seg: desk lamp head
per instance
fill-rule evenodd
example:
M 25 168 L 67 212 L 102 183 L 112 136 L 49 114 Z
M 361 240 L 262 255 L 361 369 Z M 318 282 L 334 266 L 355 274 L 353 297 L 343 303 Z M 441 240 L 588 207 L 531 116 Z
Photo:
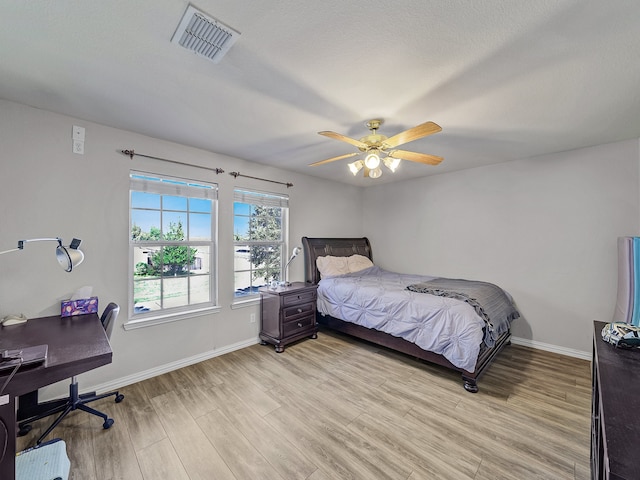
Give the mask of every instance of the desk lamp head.
M 24 248 L 24 244 L 29 242 L 44 241 L 55 241 L 59 244 L 56 248 L 56 257 L 60 265 L 66 272 L 70 272 L 84 260 L 84 255 L 82 251 L 78 249 L 81 242 L 81 240 L 74 238 L 68 247 L 63 246 L 61 238 L 56 237 L 54 238 L 42 238 L 23 240 L 19 240 L 17 248 L 1 252 L 0 255 L 2 254 L 25 249 Z

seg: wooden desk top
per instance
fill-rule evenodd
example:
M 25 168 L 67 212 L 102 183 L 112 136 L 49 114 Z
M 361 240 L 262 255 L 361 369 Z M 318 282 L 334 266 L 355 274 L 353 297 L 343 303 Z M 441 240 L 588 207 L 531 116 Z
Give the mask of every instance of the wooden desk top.
M 0 327 L 0 349 L 13 349 L 44 344 L 48 345 L 47 359 L 45 364 L 21 367 L 4 391 L 15 396 L 24 394 L 112 362 L 112 351 L 105 332 L 97 315 L 89 314 L 67 317 L 54 316 L 31 319 L 23 324 L 4 327 Z M 4 383 L 4 379 L 10 374 L 11 370 L 0 373 L 0 382 Z

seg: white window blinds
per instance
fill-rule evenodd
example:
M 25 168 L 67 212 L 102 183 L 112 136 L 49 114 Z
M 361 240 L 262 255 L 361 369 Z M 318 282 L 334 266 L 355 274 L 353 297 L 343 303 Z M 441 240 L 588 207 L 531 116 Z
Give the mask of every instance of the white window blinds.
M 289 204 L 288 203 L 289 197 L 285 195 L 252 191 L 239 189 L 234 189 L 234 202 L 246 203 L 271 207 L 277 207 L 288 208 Z

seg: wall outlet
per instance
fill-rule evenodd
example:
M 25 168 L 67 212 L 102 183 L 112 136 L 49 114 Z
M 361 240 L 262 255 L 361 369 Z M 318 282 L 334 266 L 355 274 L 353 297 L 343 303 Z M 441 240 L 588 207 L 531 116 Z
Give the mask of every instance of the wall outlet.
M 256 323 L 256 317 L 255 313 L 251 313 L 250 316 L 250 323 Z
M 82 155 L 83 153 L 84 155 L 84 142 L 79 140 L 73 140 L 73 145 L 72 147 L 73 153 Z

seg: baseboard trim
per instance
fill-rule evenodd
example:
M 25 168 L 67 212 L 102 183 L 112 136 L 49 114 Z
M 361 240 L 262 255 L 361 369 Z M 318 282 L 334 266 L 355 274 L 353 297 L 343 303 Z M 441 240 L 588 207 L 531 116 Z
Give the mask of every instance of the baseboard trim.
M 114 390 L 166 373 L 222 355 L 254 345 L 259 343 L 259 339 L 253 339 L 226 346 L 222 348 L 185 358 L 128 376 L 119 378 L 112 381 L 103 383 L 87 388 L 87 390 L 95 391 L 99 393 Z
M 533 348 L 573 357 L 590 361 L 592 358 L 592 352 L 586 352 L 545 343 L 523 338 L 511 336 L 511 342 L 514 344 Z

